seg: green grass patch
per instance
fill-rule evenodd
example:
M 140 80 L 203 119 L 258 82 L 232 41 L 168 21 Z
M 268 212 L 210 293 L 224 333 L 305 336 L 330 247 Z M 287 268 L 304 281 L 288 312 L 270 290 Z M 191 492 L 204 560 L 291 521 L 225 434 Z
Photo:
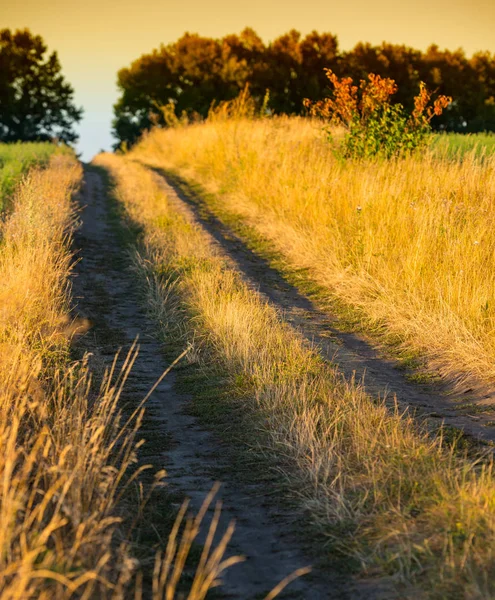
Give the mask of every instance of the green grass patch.
M 485 156 L 489 156 L 495 153 L 495 133 L 490 132 L 484 133 L 474 133 L 470 134 L 452 133 L 434 134 L 431 148 L 435 154 L 441 157 L 456 158 L 462 158 L 466 155 L 472 153 L 477 157 Z

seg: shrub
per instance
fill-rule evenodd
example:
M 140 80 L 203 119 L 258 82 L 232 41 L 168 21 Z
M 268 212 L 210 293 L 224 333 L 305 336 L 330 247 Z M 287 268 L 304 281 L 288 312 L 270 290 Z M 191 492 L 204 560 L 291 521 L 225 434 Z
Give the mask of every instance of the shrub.
M 431 103 L 432 92 L 428 91 L 424 83 L 420 83 L 419 93 L 414 99 L 414 109 L 410 115 L 400 103 L 391 104 L 391 96 L 397 92 L 397 86 L 394 80 L 370 73 L 367 80 L 361 80 L 359 87 L 354 84 L 352 78 L 346 77 L 340 79 L 329 69 L 325 69 L 327 77 L 334 87 L 333 98 L 328 98 L 314 103 L 307 99 L 303 102 L 311 114 L 329 122 L 331 126 L 344 126 L 346 134 L 338 150 L 346 157 L 366 157 L 382 155 L 388 158 L 410 152 L 426 144 L 431 130 L 430 122 L 433 116 L 439 116 L 452 101 L 451 97 L 441 96 Z M 328 136 L 332 138 L 331 128 L 327 127 Z

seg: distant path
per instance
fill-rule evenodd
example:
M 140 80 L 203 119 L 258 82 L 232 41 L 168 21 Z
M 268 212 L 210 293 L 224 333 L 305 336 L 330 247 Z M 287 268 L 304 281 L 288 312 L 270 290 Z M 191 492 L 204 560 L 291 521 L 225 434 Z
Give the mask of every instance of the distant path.
M 364 378 L 366 390 L 370 395 L 377 397 L 387 397 L 389 404 L 393 405 L 395 394 L 400 408 L 413 408 L 420 415 L 429 417 L 431 423 L 441 423 L 461 430 L 467 435 L 484 442 L 495 444 L 495 395 L 487 390 L 459 392 L 450 396 L 442 386 L 421 385 L 409 382 L 394 360 L 384 357 L 363 337 L 357 334 L 339 331 L 335 326 L 335 319 L 316 307 L 309 298 L 303 295 L 263 258 L 248 248 L 245 242 L 210 209 L 206 202 L 189 188 L 186 182 L 159 169 L 148 167 L 157 174 L 157 178 L 171 202 L 190 220 L 197 223 L 207 231 L 220 250 L 243 275 L 246 281 L 268 299 L 270 303 L 281 311 L 285 320 L 297 328 L 307 339 L 316 344 L 324 358 L 338 365 L 339 370 L 349 380 L 354 377 L 359 381 Z M 459 404 L 465 404 L 464 410 L 459 410 Z M 456 403 L 452 399 L 463 400 Z
M 139 334 L 140 353 L 127 385 L 124 400 L 133 406 L 141 400 L 167 366 L 158 341 L 153 336 L 155 326 L 142 307 L 136 277 L 129 269 L 129 262 L 111 224 L 101 176 L 88 168 L 82 195 L 82 226 L 75 238 L 80 260 L 75 269 L 74 292 L 78 312 L 93 324 L 84 341 L 86 347 L 110 362 L 120 345 L 126 351 Z M 228 598 L 247 600 L 260 599 L 281 580 L 295 570 L 311 563 L 291 534 L 290 517 L 279 513 L 275 514 L 267 507 L 270 503 L 266 493 L 266 485 L 233 485 L 226 482 L 221 491 L 223 506 L 221 529 L 225 528 L 231 519 L 236 520 L 236 529 L 229 553 L 246 555 L 247 561 L 228 570 L 224 578 L 225 584 L 221 589 Z M 175 374 L 171 372 L 150 399 L 142 437 L 152 437 L 153 443 L 144 460 L 167 470 L 170 485 L 192 499 L 192 508 L 197 509 L 214 483 L 213 472 L 220 467 L 225 474 L 229 469 L 222 446 L 211 434 L 199 427 L 194 418 L 185 414 L 189 399 L 175 390 Z M 315 572 L 292 583 L 279 597 L 308 600 L 373 598 L 370 593 L 344 586 L 341 575 Z

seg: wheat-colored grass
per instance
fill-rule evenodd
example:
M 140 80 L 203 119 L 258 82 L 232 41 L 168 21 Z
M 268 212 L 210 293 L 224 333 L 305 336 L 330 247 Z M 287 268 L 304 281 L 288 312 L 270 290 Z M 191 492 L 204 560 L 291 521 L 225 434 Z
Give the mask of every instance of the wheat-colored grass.
M 81 181 L 82 168 L 70 154 L 55 154 L 46 170 L 33 170 L 16 191 L 8 218 L 0 230 L 0 596 L 1 600 L 84 598 L 140 598 L 142 578 L 128 537 L 149 495 L 130 503 L 128 493 L 146 466 L 136 467 L 137 438 L 144 411 L 144 401 L 125 419 L 118 400 L 137 353 L 133 347 L 121 370 L 117 371 L 115 361 L 96 390 L 86 360 L 76 363 L 70 361 L 69 344 L 75 332 L 83 326 L 70 317 L 71 234 L 76 222 L 72 196 Z M 153 599 L 174 598 L 182 593 L 183 566 L 198 532 L 203 512 L 196 517 L 185 516 L 186 506 L 180 513 L 165 552 L 157 555 Z M 222 559 L 231 531 L 227 531 L 220 546 L 210 546 L 203 552 L 203 563 L 196 570 L 188 600 L 202 600 L 210 588 L 217 584 L 220 573 L 237 559 Z M 164 474 L 157 472 L 153 489 Z M 165 570 L 171 566 L 173 577 L 168 579 Z M 184 532 L 178 531 L 184 522 Z
M 115 510 L 115 498 L 134 446 L 135 427 L 126 432 L 119 453 L 112 452 L 111 444 L 120 432 L 120 417 L 117 407 L 119 388 L 107 377 L 98 396 L 92 399 L 90 393 L 90 375 L 85 364 L 73 365 L 69 362 L 69 342 L 78 324 L 71 321 L 69 276 L 72 257 L 69 248 L 75 217 L 72 195 L 81 180 L 82 169 L 72 156 L 54 155 L 47 170 L 32 171 L 17 190 L 10 215 L 2 226 L 0 252 L 0 433 L 2 451 L 0 459 L 0 595 L 2 599 L 82 597 L 121 591 L 132 573 L 132 564 L 114 536 L 119 517 Z M 117 567 L 110 560 L 123 561 Z
M 101 154 L 95 162 L 108 170 L 116 183 L 116 195 L 131 220 L 143 227 L 142 247 L 135 264 L 147 281 L 149 306 L 168 338 L 192 347 L 190 356 L 221 373 L 235 409 L 251 416 L 254 447 L 260 446 L 286 478 L 314 526 L 341 551 L 358 560 L 364 571 L 378 575 L 393 574 L 398 582 L 423 584 L 426 596 L 438 597 L 495 598 L 493 583 L 495 528 L 494 506 L 495 486 L 491 461 L 477 463 L 461 457 L 439 437 L 432 438 L 408 417 L 371 400 L 357 383 L 346 383 L 337 372 L 331 371 L 293 329 L 284 324 L 274 309 L 247 285 L 198 228 L 169 204 L 151 172 L 127 159 Z M 400 588 L 399 597 L 407 597 L 406 588 Z
M 329 294 L 356 310 L 362 320 L 401 341 L 403 349 L 416 351 L 443 375 L 455 381 L 476 380 L 495 382 L 495 230 L 494 226 L 495 158 L 487 155 L 483 161 L 476 150 L 459 160 L 450 160 L 429 152 L 399 160 L 339 161 L 321 134 L 320 125 L 307 120 L 285 118 L 269 120 L 224 120 L 167 130 L 156 130 L 142 140 L 131 153 L 131 157 L 159 167 L 172 169 L 214 193 L 218 211 L 241 218 L 272 244 L 293 267 L 307 269 L 307 277 L 327 289 Z

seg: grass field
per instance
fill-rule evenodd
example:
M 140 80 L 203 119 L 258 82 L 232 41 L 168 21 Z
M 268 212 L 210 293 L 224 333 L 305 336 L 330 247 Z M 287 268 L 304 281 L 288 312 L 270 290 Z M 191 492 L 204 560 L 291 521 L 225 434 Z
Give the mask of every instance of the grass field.
M 169 204 L 150 172 L 130 160 L 103 154 L 95 162 L 109 171 L 116 182 L 116 196 L 127 212 L 129 220 L 143 229 L 142 247 L 136 263 L 148 288 L 148 303 L 168 342 L 188 346 L 193 360 L 222 382 L 203 410 L 210 412 L 210 420 L 224 410 L 233 415 L 222 420 L 232 439 L 241 434 L 251 440 L 249 453 L 260 452 L 264 465 L 267 458 L 297 496 L 316 531 L 332 542 L 331 547 L 356 561 L 365 572 L 383 576 L 391 573 L 404 587 L 398 587 L 403 598 L 408 596 L 407 584 L 421 584 L 429 596 L 451 598 L 463 592 L 469 598 L 492 597 L 493 547 L 495 528 L 491 506 L 495 488 L 490 461 L 486 464 L 461 458 L 440 437 L 432 438 L 410 418 L 393 412 L 365 395 L 359 384 L 346 384 L 335 370 L 323 363 L 319 357 L 241 277 L 216 251 L 203 232 Z M 242 433 L 234 434 L 236 422 Z
M 17 144 L 0 144 L 0 211 L 4 208 L 6 203 L 13 192 L 17 183 L 21 178 L 30 168 L 38 166 L 46 166 L 54 153 L 61 154 L 63 153 L 70 154 L 69 148 L 58 147 L 50 143 L 19 143 Z
M 479 157 L 492 155 L 495 151 L 495 133 L 478 133 L 476 134 L 440 134 L 434 135 L 432 146 L 432 151 L 442 157 L 455 158 L 461 158 L 467 154 L 474 153 Z
M 120 598 L 129 584 L 133 569 L 127 543 L 114 541 L 123 518 L 117 502 L 123 491 L 124 475 L 132 460 L 139 417 L 129 428 L 123 429 L 118 403 L 119 381 L 116 374 L 105 377 L 99 389 L 91 385 L 92 376 L 84 360 L 78 364 L 71 359 L 70 343 L 75 332 L 84 328 L 84 324 L 74 321 L 71 304 L 71 236 L 76 224 L 76 209 L 72 196 L 81 183 L 82 168 L 73 155 L 67 152 L 53 154 L 51 146 L 29 146 L 24 150 L 20 145 L 7 153 L 13 162 L 20 155 L 24 162 L 9 171 L 20 173 L 30 161 L 45 165 L 44 169 L 35 169 L 15 188 L 6 220 L 1 224 L 0 269 L 0 437 L 1 442 L 0 471 L 0 595 L 2 599 L 32 598 L 105 597 Z M 119 439 L 119 451 L 112 449 Z
M 252 121 L 242 120 L 213 122 L 176 129 L 154 131 L 130 152 L 131 158 L 173 171 L 204 187 L 219 214 L 252 227 L 294 268 L 305 271 L 307 280 L 315 282 L 368 329 L 383 335 L 410 356 L 411 351 L 427 362 L 432 370 L 453 381 L 460 382 L 475 378 L 488 382 L 495 381 L 495 290 L 493 204 L 495 190 L 494 157 L 479 160 L 473 152 L 465 154 L 462 161 L 439 158 L 435 151 L 399 160 L 367 162 L 337 160 L 321 134 L 319 125 L 305 119 L 281 119 Z M 453 137 L 454 145 L 460 147 L 459 137 Z
M 416 420 L 367 395 L 361 383 L 346 380 L 239 273 L 202 230 L 169 201 L 148 165 L 177 173 L 205 192 L 204 200 L 218 216 L 269 247 L 306 282 L 330 300 L 337 314 L 400 349 L 404 356 L 414 355 L 454 384 L 494 383 L 495 327 L 493 202 L 495 179 L 490 137 L 440 136 L 427 153 L 398 160 L 344 161 L 337 159 L 314 121 L 285 118 L 260 120 L 224 119 L 149 133 L 127 156 L 100 154 L 94 165 L 105 170 L 124 219 L 138 234 L 134 265 L 160 334 L 177 357 L 185 349 L 200 386 L 195 410 L 232 445 L 232 459 L 252 463 L 251 478 L 264 478 L 271 491 L 299 506 L 300 525 L 318 540 L 320 557 L 332 561 L 336 552 L 360 574 L 393 583 L 402 597 L 414 597 L 419 587 L 428 598 L 494 598 L 495 538 L 493 462 L 490 458 L 464 454 L 442 431 L 434 435 Z M 122 372 L 92 373 L 85 359 L 75 362 L 69 345 L 86 324 L 74 320 L 71 295 L 72 235 L 78 222 L 74 194 L 82 183 L 83 170 L 70 151 L 45 144 L 0 146 L 2 194 L 8 208 L 1 223 L 0 268 L 0 477 L 0 598 L 142 597 L 142 577 L 131 540 L 144 495 L 128 495 L 142 469 L 137 462 L 138 434 L 145 408 L 139 404 L 127 423 L 118 397 L 136 355 L 131 352 Z M 150 589 L 152 600 L 178 597 L 183 573 L 192 590 L 188 600 L 202 600 L 231 559 L 222 560 L 230 529 L 218 548 L 194 549 L 200 520 L 180 524 L 185 508 L 157 556 Z M 201 555 L 195 572 L 194 553 Z

